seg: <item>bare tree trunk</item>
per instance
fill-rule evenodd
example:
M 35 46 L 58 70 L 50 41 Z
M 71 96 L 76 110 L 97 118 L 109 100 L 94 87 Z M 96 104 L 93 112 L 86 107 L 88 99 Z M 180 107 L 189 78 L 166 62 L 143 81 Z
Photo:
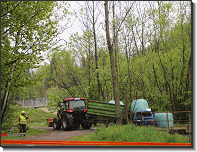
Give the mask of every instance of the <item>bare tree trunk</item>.
M 113 8 L 112 6 L 113 12 L 113 31 L 114 39 L 113 37 L 114 43 L 113 41 L 114 46 L 115 58 L 115 64 L 117 75 L 117 79 L 118 77 L 118 72 L 117 59 L 117 39 L 115 31 L 116 29 L 115 16 L 115 5 L 113 0 Z
M 105 1 L 105 15 L 106 31 L 106 36 L 107 42 L 110 58 L 111 67 L 112 79 L 114 93 L 114 97 L 116 110 L 116 123 L 117 125 L 121 125 L 122 123 L 122 118 L 120 106 L 119 100 L 119 96 L 118 83 L 116 70 L 115 65 L 113 52 L 113 48 L 110 41 L 109 25 L 108 14 L 109 14 L 108 7 L 108 1 Z
M 125 44 L 126 48 L 125 46 L 125 51 L 127 62 L 127 75 L 126 90 L 126 99 L 124 112 L 125 112 L 124 118 L 125 116 L 127 118 L 127 122 L 128 122 L 128 118 L 127 111 L 128 101 L 132 101 L 131 88 L 131 84 L 130 86 L 131 83 L 130 74 L 131 76 L 130 71 L 130 65 L 128 53 L 127 47 L 128 47 L 129 43 L 129 42 L 128 40 L 128 44 L 127 46 L 126 36 L 125 37 Z M 128 99 L 128 95 L 129 93 L 129 97 Z M 129 91 L 128 89 L 129 86 Z
M 90 72 L 91 68 L 91 55 L 90 44 L 88 46 L 88 85 L 90 88 L 91 82 L 91 70 Z M 90 43 L 90 39 L 88 36 L 89 42 Z
M 3 99 L 3 101 L 1 109 L 1 124 L 2 124 L 5 113 L 7 106 L 7 100 L 9 95 L 9 91 L 5 91 Z M 9 83 L 8 81 L 7 86 L 6 88 L 9 89 L 10 81 Z
M 171 85 L 170 85 L 166 75 L 167 74 L 166 69 L 163 64 L 160 57 L 159 52 L 158 53 L 159 60 L 163 70 L 164 74 L 164 78 L 166 82 L 166 87 L 168 87 L 170 95 L 170 101 L 172 104 L 171 110 L 175 110 L 175 102 L 173 100 L 173 94 L 172 90 Z
M 6 88 L 3 99 L 3 103 L 1 103 L 1 124 L 2 124 L 5 113 L 7 106 L 9 94 L 10 81 L 8 79 L 7 83 Z M 14 64 L 11 70 L 10 78 L 12 78 L 13 73 L 14 69 Z
M 95 25 L 94 10 L 94 0 L 93 2 L 93 34 L 94 38 L 95 50 L 95 58 L 96 70 L 96 74 L 98 86 L 98 101 L 100 101 L 100 93 L 102 90 L 101 84 L 99 79 L 98 66 L 98 57 L 97 53 L 98 55 L 97 46 L 96 33 L 95 29 Z

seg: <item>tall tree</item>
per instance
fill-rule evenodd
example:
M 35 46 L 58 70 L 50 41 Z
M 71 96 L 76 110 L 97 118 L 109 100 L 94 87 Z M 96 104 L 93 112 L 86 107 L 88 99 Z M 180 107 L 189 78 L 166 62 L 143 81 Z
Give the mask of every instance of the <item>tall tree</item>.
M 22 79 L 27 79 L 27 77 L 21 78 L 21 74 L 30 69 L 36 68 L 39 63 L 43 57 L 41 53 L 45 51 L 50 49 L 50 45 L 52 45 L 55 43 L 58 31 L 57 25 L 58 23 L 58 17 L 52 18 L 54 12 L 53 11 L 56 6 L 59 7 L 59 4 L 55 2 L 49 1 L 2 1 L 1 4 L 1 56 L 1 92 L 2 96 L 1 101 L 2 101 L 1 108 L 1 121 L 2 121 L 6 110 L 9 94 L 13 91 L 15 87 L 23 85 L 21 82 Z
M 95 54 L 95 58 L 96 70 L 96 74 L 98 86 L 98 102 L 100 99 L 100 92 L 102 91 L 103 93 L 101 85 L 99 78 L 98 67 L 98 52 L 97 41 L 96 32 L 95 23 L 96 25 L 95 16 L 95 11 L 94 0 L 93 2 L 93 9 L 92 7 L 93 15 L 92 14 L 93 23 L 92 21 L 93 27 L 93 32 L 94 40 Z
M 111 43 L 110 37 L 109 26 L 109 20 L 108 16 L 109 14 L 108 5 L 108 1 L 105 1 L 105 18 L 106 32 L 106 36 L 107 42 L 110 58 L 111 67 L 112 79 L 114 93 L 114 97 L 116 110 L 116 123 L 117 125 L 121 125 L 122 123 L 121 109 L 120 108 L 119 98 L 118 81 L 116 69 L 115 64 L 114 58 L 114 54 L 113 54 L 114 52 L 113 47 Z

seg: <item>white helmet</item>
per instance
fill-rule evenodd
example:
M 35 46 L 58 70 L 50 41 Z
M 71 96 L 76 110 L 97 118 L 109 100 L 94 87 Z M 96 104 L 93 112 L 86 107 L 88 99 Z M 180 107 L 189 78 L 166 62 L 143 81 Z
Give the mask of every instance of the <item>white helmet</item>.
M 22 111 L 22 115 L 24 113 L 25 115 L 25 111 Z

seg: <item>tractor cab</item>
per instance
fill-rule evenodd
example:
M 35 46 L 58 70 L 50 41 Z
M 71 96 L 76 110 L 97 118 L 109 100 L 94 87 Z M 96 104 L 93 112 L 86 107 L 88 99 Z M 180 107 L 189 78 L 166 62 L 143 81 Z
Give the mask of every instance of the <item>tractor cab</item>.
M 86 111 L 85 102 L 85 98 L 69 98 L 67 99 L 63 99 L 63 107 L 61 107 L 65 110 L 63 111 L 69 112 L 80 111 L 84 111 L 84 112 Z
M 90 129 L 90 128 L 92 125 L 92 123 L 89 123 L 89 116 L 87 115 L 87 111 L 85 101 L 87 99 L 83 98 L 72 98 L 64 99 L 63 97 L 63 102 L 59 103 L 58 104 L 59 109 L 58 110 L 57 115 L 58 116 L 53 119 L 49 119 L 54 121 L 52 122 L 53 123 L 47 122 L 54 126 L 52 127 L 56 130 L 58 130 L 62 128 L 64 130 L 70 130 L 74 128 L 76 129 L 80 127 L 80 125 L 81 125 L 83 129 Z

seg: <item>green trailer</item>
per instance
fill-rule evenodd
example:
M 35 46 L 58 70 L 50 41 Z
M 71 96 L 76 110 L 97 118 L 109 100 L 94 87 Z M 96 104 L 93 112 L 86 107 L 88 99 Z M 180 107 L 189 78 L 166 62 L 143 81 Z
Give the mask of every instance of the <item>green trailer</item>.
M 110 104 L 105 102 L 91 101 L 87 101 L 86 104 L 87 110 L 87 114 L 89 117 L 89 123 L 95 124 L 96 126 L 96 123 L 102 123 L 106 124 L 106 128 L 107 127 L 116 123 L 116 111 L 115 104 Z M 124 105 L 120 105 L 121 109 L 122 119 L 122 123 L 125 124 L 126 124 L 128 119 L 124 118 Z

